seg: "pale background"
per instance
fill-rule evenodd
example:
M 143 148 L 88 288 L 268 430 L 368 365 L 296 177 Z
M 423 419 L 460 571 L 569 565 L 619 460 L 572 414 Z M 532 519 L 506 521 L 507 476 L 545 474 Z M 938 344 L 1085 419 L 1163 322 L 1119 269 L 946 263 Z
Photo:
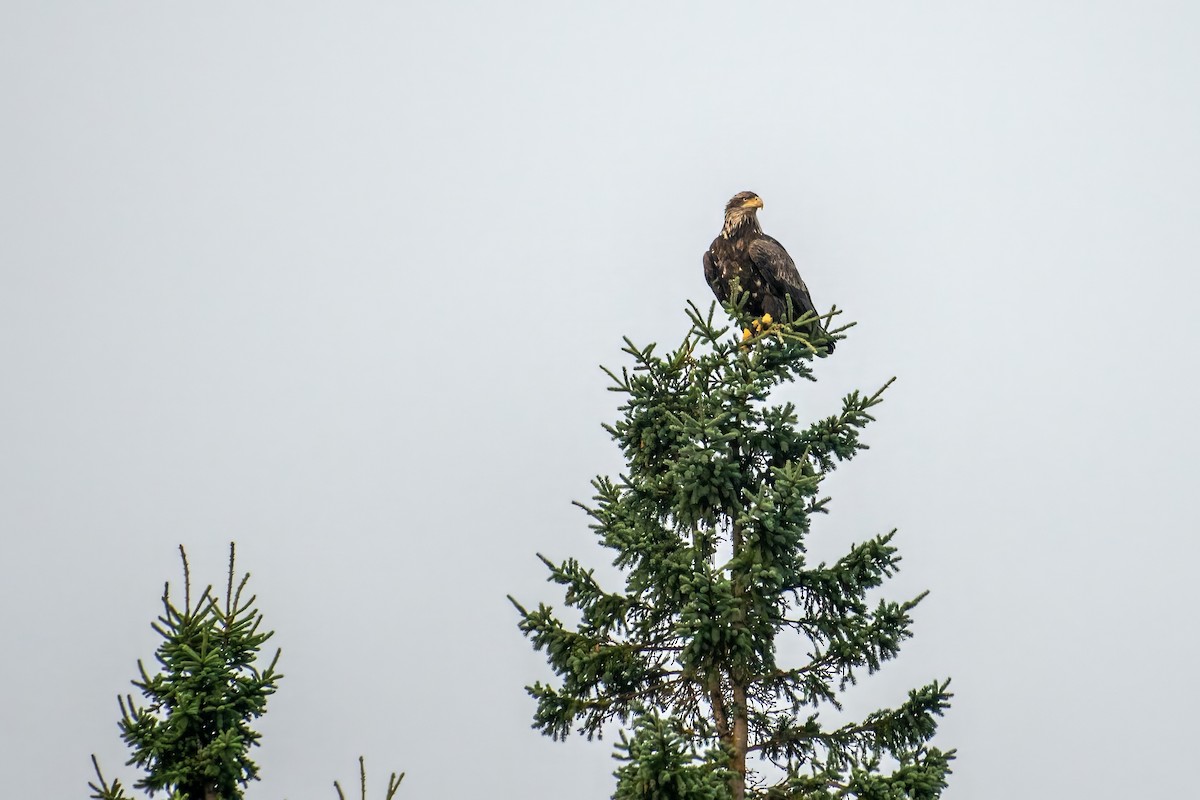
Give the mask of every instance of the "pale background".
M 1187 2 L 561 3 L 183 3 L 10 1 L 0 4 L 0 631 L 0 748 L 5 797 L 84 798 L 91 751 L 128 783 L 114 702 L 157 643 L 149 628 L 164 580 L 178 581 L 177 543 L 188 546 L 198 582 L 222 581 L 226 544 L 233 538 L 283 653 L 285 679 L 264 720 L 257 798 L 333 798 L 331 780 L 352 781 L 362 752 L 380 795 L 387 770 L 409 771 L 401 797 L 605 798 L 612 792 L 610 742 L 556 744 L 532 731 L 525 685 L 548 672 L 518 633 L 505 593 L 558 603 L 534 552 L 606 566 L 571 499 L 587 499 L 591 475 L 621 467 L 600 425 L 617 407 L 597 364 L 620 365 L 620 338 L 677 342 L 686 298 L 709 302 L 699 263 L 730 194 L 750 188 L 764 197 L 763 225 L 792 251 L 820 307 L 835 303 L 860 324 L 810 386 L 789 390 L 807 420 L 835 411 L 840 394 L 900 376 L 867 439 L 874 449 L 827 481 L 834 512 L 813 535 L 822 554 L 897 525 L 906 570 L 887 590 L 895 598 L 932 588 L 904 654 L 851 698 L 855 710 L 896 703 L 910 686 L 949 674 L 958 697 L 936 742 L 960 749 L 947 798 L 1191 797 L 1197 714 L 1195 427 L 1200 178 L 1200 9 Z

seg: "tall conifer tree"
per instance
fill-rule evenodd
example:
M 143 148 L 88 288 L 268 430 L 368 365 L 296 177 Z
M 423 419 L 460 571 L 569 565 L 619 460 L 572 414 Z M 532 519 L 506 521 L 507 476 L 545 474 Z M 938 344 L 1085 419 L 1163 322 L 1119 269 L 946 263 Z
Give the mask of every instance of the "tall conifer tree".
M 798 380 L 813 380 L 812 359 L 824 352 L 823 341 L 804 338 L 811 317 L 770 327 L 747 340 L 691 305 L 689 331 L 681 345 L 666 356 L 624 340 L 633 367 L 607 372 L 624 401 L 619 421 L 606 428 L 622 450 L 628 470 L 617 478 L 596 477 L 593 502 L 582 505 L 601 544 L 612 550 L 625 586 L 607 590 L 574 557 L 558 563 L 539 555 L 580 620 L 568 625 L 545 603 L 530 612 L 515 600 L 522 629 L 560 678 L 556 687 L 539 682 L 527 688 L 536 701 L 534 727 L 559 740 L 575 728 L 589 738 L 620 722 L 616 799 L 628 800 L 741 800 L 745 798 L 861 798 L 865 800 L 925 800 L 941 796 L 953 754 L 928 745 L 949 702 L 948 681 L 935 681 L 912 691 L 901 704 L 850 722 L 826 723 L 829 710 L 841 711 L 839 695 L 862 675 L 877 671 L 910 635 L 910 612 L 925 595 L 899 602 L 869 596 L 899 568 L 892 532 L 854 545 L 834 563 L 810 563 L 805 553 L 813 517 L 828 510 L 820 491 L 822 477 L 867 447 L 859 438 L 886 386 L 869 396 L 855 392 L 844 398 L 840 413 L 801 427 L 793 403 L 769 403 L 772 390 Z M 806 642 L 807 660 L 799 665 L 779 663 L 779 644 L 787 636 Z

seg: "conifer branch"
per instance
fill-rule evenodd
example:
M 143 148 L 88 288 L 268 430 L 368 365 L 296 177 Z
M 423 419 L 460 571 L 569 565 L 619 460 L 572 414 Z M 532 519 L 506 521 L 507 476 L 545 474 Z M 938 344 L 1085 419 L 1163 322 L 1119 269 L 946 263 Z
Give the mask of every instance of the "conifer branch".
M 393 800 L 405 775 L 403 772 L 398 774 L 393 772 L 389 777 L 385 795 L 385 800 Z M 367 792 L 365 762 L 364 756 L 359 756 L 360 778 L 360 796 L 361 800 L 367 800 Z M 333 784 L 338 796 L 339 800 L 346 800 L 345 795 L 338 781 L 334 780 Z

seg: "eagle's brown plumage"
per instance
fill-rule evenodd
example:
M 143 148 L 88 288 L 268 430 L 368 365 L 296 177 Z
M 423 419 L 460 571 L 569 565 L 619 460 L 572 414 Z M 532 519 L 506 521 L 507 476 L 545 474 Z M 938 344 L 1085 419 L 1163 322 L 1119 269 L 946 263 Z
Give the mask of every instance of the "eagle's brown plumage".
M 726 204 L 724 225 L 720 235 L 714 240 L 703 259 L 705 277 L 718 300 L 723 303 L 729 303 L 733 279 L 737 279 L 742 292 L 749 294 L 744 311 L 758 318 L 768 313 L 774 321 L 789 321 L 806 313 L 816 311 L 807 288 L 790 256 L 779 242 L 763 233 L 756 216 L 757 210 L 763 207 L 761 199 L 752 192 L 740 192 Z M 827 352 L 834 352 L 834 342 L 817 322 L 811 328 L 812 338 L 820 340 Z M 792 317 L 787 313 L 790 299 Z

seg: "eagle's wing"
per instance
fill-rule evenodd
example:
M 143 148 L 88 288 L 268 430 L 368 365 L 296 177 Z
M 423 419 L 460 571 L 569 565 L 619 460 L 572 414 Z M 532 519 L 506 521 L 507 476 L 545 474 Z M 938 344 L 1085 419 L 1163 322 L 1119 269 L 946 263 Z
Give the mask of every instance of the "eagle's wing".
M 707 282 L 717 298 L 719 302 L 725 303 L 728 298 L 728 287 L 723 285 L 722 276 L 717 266 L 715 256 L 711 247 L 704 253 L 703 260 L 704 274 Z
M 705 253 L 703 259 L 705 278 L 717 299 L 722 305 L 731 301 L 733 279 L 738 279 L 742 284 L 743 291 L 748 290 L 747 281 L 739 264 L 727 243 L 718 237 Z
M 766 282 L 782 295 L 791 296 L 793 311 L 797 318 L 807 312 L 816 310 L 807 288 L 790 256 L 778 241 L 769 236 L 762 235 L 749 244 L 748 253 L 755 267 Z

